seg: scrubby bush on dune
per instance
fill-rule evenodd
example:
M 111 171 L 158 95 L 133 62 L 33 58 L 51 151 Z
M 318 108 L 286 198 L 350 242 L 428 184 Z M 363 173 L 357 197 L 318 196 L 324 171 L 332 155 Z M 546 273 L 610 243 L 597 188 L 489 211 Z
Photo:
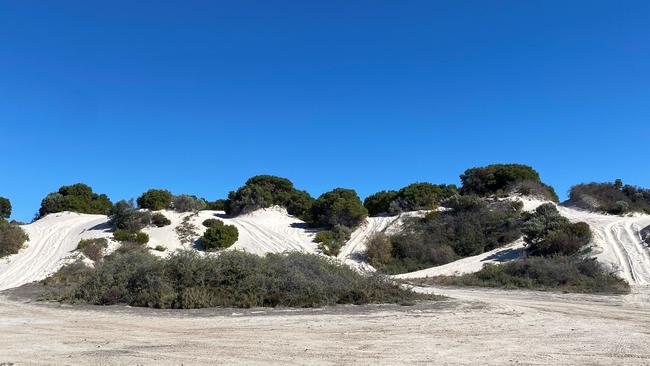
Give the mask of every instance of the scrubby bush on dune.
M 592 235 L 588 224 L 582 222 L 572 223 L 560 214 L 555 206 L 549 203 L 539 206 L 534 213 L 530 214 L 522 230 L 525 235 L 525 241 L 527 245 L 527 252 L 532 255 L 541 256 L 564 255 L 570 256 L 577 253 L 590 242 Z
M 217 225 L 221 221 L 217 219 L 211 218 L 204 220 L 202 223 L 203 226 L 207 228 Z
M 355 191 L 350 189 L 337 188 L 329 192 L 322 194 L 313 204 L 311 208 L 311 225 L 319 227 L 326 227 L 330 228 L 335 226 L 340 225 L 350 228 L 355 228 L 367 217 L 368 213 Z
M 104 249 L 108 247 L 108 240 L 105 238 L 94 238 L 92 239 L 81 239 L 77 247 L 77 250 L 81 251 L 85 256 L 92 260 L 97 262 L 103 259 L 104 253 L 103 254 Z
M 5 218 L 0 217 L 0 257 L 2 257 L 18 253 L 25 243 L 29 238 L 27 235 L 19 225 L 7 222 Z
M 553 187 L 545 184 L 541 182 L 528 180 L 526 181 L 522 181 L 514 184 L 509 187 L 506 192 L 509 195 L 519 195 L 537 198 L 543 200 L 559 203 L 559 198 Z
M 369 238 L 366 244 L 365 254 L 367 258 L 370 265 L 374 267 L 382 267 L 389 263 L 391 259 L 392 249 L 392 244 L 390 238 L 386 235 L 382 233 L 377 233 Z
M 340 250 L 347 242 L 350 238 L 352 230 L 342 225 L 337 225 L 331 229 L 318 232 L 315 237 L 314 242 L 319 243 L 318 247 L 321 252 L 327 255 L 336 256 L 339 254 Z
M 225 211 L 230 215 L 236 215 L 248 213 L 262 208 L 266 208 L 274 205 L 278 205 L 286 208 L 289 214 L 299 217 L 303 217 L 310 209 L 313 199 L 307 192 L 295 189 L 292 182 L 285 178 L 278 177 L 267 175 L 261 175 L 250 178 L 244 186 L 235 191 L 229 193 L 228 199 L 225 203 Z
M 429 284 L 437 284 L 459 286 L 475 286 L 509 288 L 522 288 L 538 290 L 560 290 L 569 292 L 590 293 L 608 293 L 621 294 L 628 293 L 630 289 L 626 282 L 604 268 L 596 259 L 571 256 L 554 256 L 550 257 L 532 257 L 524 258 L 503 264 L 486 264 L 479 272 L 467 274 L 458 277 L 450 276 L 434 277 L 415 282 L 423 282 Z
M 219 220 L 215 220 L 215 222 L 211 222 L 208 228 L 199 241 L 206 251 L 213 251 L 221 249 L 225 249 L 233 245 L 238 239 L 238 231 L 236 227 L 232 225 L 227 225 Z
M 147 211 L 142 211 L 135 208 L 134 209 L 133 200 L 125 201 L 127 200 L 120 200 L 110 210 L 109 222 L 114 228 L 128 231 L 134 233 L 150 225 L 153 217 L 151 213 Z
M 381 191 L 367 197 L 364 201 L 364 205 L 368 211 L 370 216 L 376 216 L 382 214 L 388 213 L 390 208 L 390 204 L 396 199 L 398 195 L 397 191 L 390 190 L 388 191 Z
M 174 196 L 172 200 L 172 206 L 175 211 L 180 212 L 184 212 L 201 211 L 207 207 L 207 202 L 203 199 L 196 197 L 197 196 L 183 194 L 183 195 Z
M 446 211 L 433 212 L 423 218 L 412 218 L 407 220 L 399 233 L 391 237 L 392 249 L 390 260 L 382 266 L 378 266 L 379 270 L 393 274 L 413 271 L 448 263 L 460 258 L 479 254 L 513 242 L 521 236 L 521 226 L 522 220 L 521 203 L 505 201 L 488 203 L 475 196 L 455 196 L 445 200 L 444 205 L 450 209 Z
M 571 188 L 569 196 L 570 202 L 578 207 L 592 211 L 621 215 L 630 212 L 644 212 L 650 214 L 650 189 L 646 189 L 629 185 L 623 185 L 622 180 L 618 180 L 613 183 L 596 183 L 580 184 Z
M 151 215 L 151 223 L 157 227 L 162 227 L 167 226 L 171 224 L 171 221 L 163 214 L 158 212 Z
M 3 218 L 8 219 L 11 215 L 12 211 L 12 207 L 9 199 L 8 199 L 4 197 L 0 197 L 0 218 Z
M 226 211 L 227 201 L 228 200 L 222 199 L 218 199 L 212 202 L 207 202 L 207 204 L 205 208 L 206 210 L 219 211 Z
M 386 213 L 394 215 L 403 212 L 422 210 L 434 210 L 441 201 L 458 193 L 456 185 L 436 185 L 429 183 L 413 183 L 397 191 L 382 191 L 374 194 L 368 197 L 364 200 L 364 205 L 368 210 L 370 216 L 375 216 Z
M 402 303 L 422 299 L 431 299 L 431 296 L 416 294 L 380 277 L 365 277 L 351 269 L 315 255 L 297 253 L 281 254 L 272 254 L 262 257 L 242 252 L 225 252 L 218 256 L 202 256 L 192 251 L 176 252 L 167 259 L 158 258 L 148 253 L 137 250 L 123 253 L 118 252 L 107 256 L 103 262 L 93 269 L 77 264 L 67 265 L 44 282 L 51 290 L 47 298 L 70 303 L 85 303 L 101 305 L 124 304 L 135 306 L 162 308 L 245 307 L 273 306 L 310 307 L 340 304 L 391 303 Z
M 461 176 L 462 185 L 461 194 L 475 194 L 481 196 L 505 194 L 515 185 L 522 182 L 541 182 L 539 175 L 534 169 L 528 166 L 519 164 L 496 164 L 483 167 L 479 167 L 468 169 Z
M 137 200 L 137 204 L 139 208 L 153 210 L 151 211 L 156 211 L 170 208 L 171 206 L 173 195 L 168 190 L 158 189 L 150 189 L 141 195 Z
M 99 214 L 108 215 L 112 206 L 110 199 L 104 194 L 99 195 L 93 192 L 91 187 L 81 183 L 68 186 L 63 186 L 56 192 L 50 193 L 42 200 L 39 212 L 39 218 L 51 213 L 67 211 L 89 214 Z
M 149 239 L 148 234 L 141 232 L 133 232 L 125 230 L 120 229 L 113 231 L 113 236 L 115 240 L 122 242 L 135 243 L 142 245 L 148 243 Z

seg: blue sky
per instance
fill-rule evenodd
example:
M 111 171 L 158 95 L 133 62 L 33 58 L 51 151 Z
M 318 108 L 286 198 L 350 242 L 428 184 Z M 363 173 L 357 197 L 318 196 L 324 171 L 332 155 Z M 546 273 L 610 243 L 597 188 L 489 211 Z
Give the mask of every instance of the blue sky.
M 239 186 L 250 176 L 263 173 L 285 176 L 315 195 L 339 186 L 355 188 L 362 197 L 381 189 L 395 189 L 415 181 L 458 183 L 458 176 L 468 167 L 500 162 L 530 163 L 563 196 L 573 183 L 622 179 L 627 183 L 650 186 L 648 163 L 650 124 L 650 1 L 635 1 L 179 1 L 44 2 L 0 1 L 0 195 L 12 199 L 15 219 L 31 220 L 43 196 L 64 184 L 85 182 L 114 200 L 135 197 L 148 188 L 158 187 L 217 199 Z

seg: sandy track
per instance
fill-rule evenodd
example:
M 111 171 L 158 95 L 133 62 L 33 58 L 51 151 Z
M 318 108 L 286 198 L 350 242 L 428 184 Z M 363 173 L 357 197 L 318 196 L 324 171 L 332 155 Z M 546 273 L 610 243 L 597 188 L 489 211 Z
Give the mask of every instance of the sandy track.
M 27 247 L 23 249 L 17 254 L 0 259 L 0 290 L 15 287 L 27 283 L 43 279 L 60 268 L 64 264 L 66 259 L 77 246 L 80 239 L 91 237 L 109 236 L 100 226 L 107 221 L 106 217 L 101 215 L 84 215 L 69 213 L 60 213 L 48 216 L 29 225 L 24 225 L 23 228 L 28 235 L 30 240 L 26 243 Z
M 646 303 L 628 302 L 626 297 L 615 297 L 475 289 L 435 289 L 457 299 L 442 304 L 411 307 L 340 307 L 320 310 L 294 311 L 245 310 L 161 311 L 116 307 L 99 309 L 94 307 L 76 308 L 27 304 L 0 297 L 0 332 L 8 336 L 0 337 L 0 362 L 14 362 L 19 365 L 26 364 L 178 365 L 183 364 L 202 365 L 225 364 L 276 365 L 297 364 L 324 365 L 353 364 L 365 365 L 426 364 L 451 365 L 502 364 L 559 365 L 644 365 L 650 363 L 650 311 Z

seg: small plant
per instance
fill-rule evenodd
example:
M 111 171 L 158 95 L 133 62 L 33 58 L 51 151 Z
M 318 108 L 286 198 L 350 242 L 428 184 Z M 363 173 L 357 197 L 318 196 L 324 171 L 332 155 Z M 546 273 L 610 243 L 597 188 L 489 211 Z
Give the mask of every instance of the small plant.
M 158 245 L 153 249 L 160 252 L 163 252 L 167 250 L 168 249 L 164 246 L 162 245 Z
M 143 232 L 137 232 L 135 235 L 135 242 L 136 242 L 143 245 L 149 242 L 149 235 Z
M 331 230 L 327 230 L 317 233 L 313 241 L 319 244 L 318 248 L 325 254 L 331 256 L 336 256 L 340 253 L 340 249 L 345 245 L 350 238 L 351 234 L 351 230 L 345 226 L 337 225 Z
M 159 213 L 154 213 L 151 217 L 151 223 L 157 227 L 163 227 L 171 224 L 171 222 L 164 214 L 157 212 Z
M 122 242 L 132 242 L 140 244 L 144 244 L 148 243 L 149 239 L 149 235 L 145 233 L 141 232 L 132 232 L 125 230 L 119 229 L 114 231 L 113 235 L 116 240 Z
M 94 238 L 92 239 L 83 239 L 78 243 L 77 250 L 81 251 L 86 257 L 96 262 L 102 261 L 104 255 L 103 250 L 108 247 L 108 240 L 105 238 Z
M 202 224 L 204 227 L 208 228 L 213 226 L 216 225 L 221 222 L 220 220 L 211 218 L 203 221 Z
M 201 238 L 200 241 L 206 251 L 211 251 L 228 248 L 238 240 L 238 231 L 236 227 L 232 225 L 226 225 L 222 222 L 217 220 L 218 222 L 209 227 Z

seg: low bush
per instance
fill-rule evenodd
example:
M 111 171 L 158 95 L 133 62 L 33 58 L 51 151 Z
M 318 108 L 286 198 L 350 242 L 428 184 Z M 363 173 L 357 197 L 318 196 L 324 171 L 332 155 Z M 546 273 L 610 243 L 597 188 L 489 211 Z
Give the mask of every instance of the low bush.
M 388 213 L 394 215 L 404 212 L 423 210 L 434 210 L 441 201 L 458 194 L 457 186 L 453 185 L 436 185 L 429 183 L 413 183 L 397 191 L 382 191 L 374 194 L 368 197 L 364 200 L 364 205 L 367 209 L 370 216 L 375 216 Z
M 625 214 L 631 212 L 644 212 L 650 214 L 650 190 L 629 185 L 623 185 L 622 180 L 618 180 L 613 183 L 598 183 L 580 184 L 571 188 L 569 195 L 569 202 L 574 205 L 580 208 L 592 211 L 601 212 L 618 215 Z
M 365 254 L 370 265 L 377 268 L 382 267 L 386 265 L 390 262 L 392 253 L 392 244 L 390 238 L 386 235 L 382 233 L 377 233 L 369 238 L 366 243 L 366 247 Z
M 168 190 L 156 189 L 150 189 L 141 195 L 137 200 L 137 204 L 139 208 L 153 210 L 151 211 L 156 211 L 170 208 L 171 207 L 173 195 Z
M 630 289 L 626 282 L 607 270 L 595 259 L 560 256 L 550 257 L 530 257 L 502 264 L 486 264 L 479 272 L 457 276 L 428 278 L 417 282 L 433 284 L 511 288 L 521 288 L 539 290 L 558 290 L 570 292 L 589 293 L 608 293 L 621 294 L 628 293 Z
M 119 229 L 114 231 L 113 235 L 116 240 L 122 242 L 128 242 L 140 244 L 142 245 L 148 243 L 149 239 L 148 234 L 141 232 L 132 232 L 125 230 Z
M 171 221 L 163 214 L 158 212 L 151 215 L 151 223 L 157 227 L 162 227 L 167 226 L 171 224 Z
M 93 192 L 90 186 L 80 183 L 69 186 L 63 186 L 56 192 L 50 193 L 42 200 L 39 212 L 39 217 L 43 217 L 48 214 L 53 213 L 67 211 L 89 214 L 99 214 L 108 215 L 112 207 L 110 199 L 104 194 L 99 195 Z
M 204 199 L 191 195 L 184 195 L 173 196 L 172 205 L 173 209 L 178 212 L 186 212 L 199 211 L 203 210 L 207 207 L 207 203 Z
M 261 175 L 250 178 L 245 185 L 236 191 L 230 192 L 224 208 L 227 214 L 232 215 L 236 215 L 248 213 L 262 208 L 266 208 L 274 205 L 278 205 L 286 208 L 288 213 L 301 218 L 309 212 L 313 199 L 307 192 L 295 189 L 292 182 L 285 178 L 267 175 Z
M 11 215 L 12 211 L 12 206 L 9 199 L 8 199 L 4 197 L 0 197 L 0 218 L 8 219 Z
M 350 238 L 351 234 L 351 230 L 345 226 L 337 225 L 331 230 L 327 230 L 318 232 L 315 237 L 314 242 L 319 243 L 318 249 L 323 253 L 330 256 L 336 256 L 339 254 L 340 250 L 347 242 Z
M 162 245 L 158 245 L 153 249 L 160 252 L 163 252 L 167 250 L 168 249 L 164 246 Z
M 122 200 L 116 203 L 112 208 L 110 212 L 109 223 L 115 228 L 132 232 L 136 232 L 150 225 L 152 222 L 153 217 L 151 213 L 147 211 L 142 211 L 134 208 L 133 200 L 126 201 Z
M 365 277 L 346 266 L 342 266 L 319 256 L 299 253 L 272 254 L 262 257 L 237 251 L 225 252 L 218 256 L 203 256 L 193 251 L 182 251 L 174 253 L 166 259 L 158 258 L 151 254 L 136 250 L 123 253 L 117 252 L 106 257 L 102 263 L 93 269 L 77 264 L 68 265 L 43 282 L 49 288 L 48 299 L 71 303 L 84 303 L 101 305 L 124 304 L 135 306 L 161 308 L 247 307 L 315 307 L 339 304 L 392 303 L 408 303 L 421 299 L 434 299 L 431 295 L 417 294 L 381 277 Z
M 531 197 L 547 201 L 551 201 L 559 204 L 559 198 L 553 187 L 545 184 L 541 182 L 528 180 L 526 181 L 522 181 L 511 185 L 506 192 L 509 195 L 518 195 Z
M 217 225 L 220 223 L 222 223 L 222 221 L 217 219 L 211 218 L 204 220 L 202 223 L 203 226 L 207 228 Z
M 525 234 L 524 238 L 527 245 L 527 252 L 531 255 L 541 256 L 564 255 L 569 256 L 577 253 L 590 242 L 592 235 L 588 224 L 583 222 L 573 223 L 561 215 L 555 206 L 549 203 L 540 206 L 532 213 L 529 215 L 521 231 Z
M 4 218 L 0 217 L 0 258 L 6 256 L 18 253 L 23 246 L 25 242 L 29 240 L 29 237 L 19 225 L 7 222 Z
M 141 232 L 137 232 L 136 234 L 135 232 L 135 242 L 143 245 L 148 243 L 149 241 L 149 235 L 145 233 Z
M 105 238 L 94 238 L 92 239 L 82 239 L 78 244 L 77 249 L 81 252 L 88 258 L 96 262 L 102 261 L 104 255 L 103 250 L 108 247 L 108 240 Z
M 238 239 L 238 231 L 236 227 L 232 225 L 225 225 L 222 221 L 216 220 L 217 222 L 212 223 L 201 238 L 200 241 L 206 251 L 213 251 L 227 248 L 233 245 Z
M 398 195 L 397 191 L 389 190 L 391 191 L 381 191 L 367 197 L 364 201 L 364 205 L 368 211 L 370 216 L 377 216 L 381 214 L 389 213 L 391 203 L 396 199 Z
M 367 217 L 368 213 L 355 191 L 350 189 L 337 188 L 335 190 L 322 194 L 313 204 L 311 208 L 311 224 L 314 226 L 331 228 L 339 225 L 351 228 L 355 228 Z
M 483 167 L 477 167 L 466 170 L 461 176 L 462 185 L 461 194 L 473 194 L 481 196 L 493 195 L 495 194 L 499 195 L 504 194 L 515 185 L 522 182 L 536 182 L 541 183 L 539 175 L 534 169 L 529 166 L 518 164 L 496 164 Z
M 218 211 L 226 211 L 227 201 L 228 200 L 222 199 L 218 199 L 215 201 L 211 202 L 207 202 L 205 209 L 207 210 Z

